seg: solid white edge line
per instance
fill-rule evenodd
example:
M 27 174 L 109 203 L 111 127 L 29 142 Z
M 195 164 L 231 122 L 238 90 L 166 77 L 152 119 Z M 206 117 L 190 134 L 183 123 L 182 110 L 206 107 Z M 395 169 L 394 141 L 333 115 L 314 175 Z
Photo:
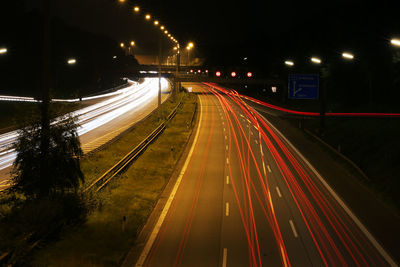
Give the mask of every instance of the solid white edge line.
M 179 175 L 177 180 L 165 205 L 155 226 L 154 227 L 152 232 L 144 247 L 140 256 L 135 266 L 138 267 L 142 267 L 149 253 L 158 234 L 162 224 L 168 212 L 176 193 L 190 161 L 192 155 L 199 136 L 202 120 L 202 108 L 201 110 L 202 102 L 199 96 L 200 106 L 200 116 L 199 123 L 194 140 L 192 144 L 191 148 L 184 164 Z
M 224 248 L 223 251 L 223 256 L 222 267 L 226 267 L 227 265 L 227 248 Z
M 293 233 L 296 239 L 298 237 L 298 233 L 297 233 L 296 229 L 292 220 L 289 220 L 289 223 L 291 227 Z
M 335 199 L 345 211 L 352 219 L 359 228 L 366 236 L 369 240 L 374 246 L 385 260 L 392 266 L 398 266 L 397 264 L 385 250 L 381 245 L 368 230 L 357 217 L 343 201 L 329 185 L 319 173 L 311 164 L 297 149 L 277 128 L 262 115 L 256 111 L 269 125 L 272 128 L 282 137 L 285 141 L 298 155 L 307 165 L 311 169 L 321 182 Z

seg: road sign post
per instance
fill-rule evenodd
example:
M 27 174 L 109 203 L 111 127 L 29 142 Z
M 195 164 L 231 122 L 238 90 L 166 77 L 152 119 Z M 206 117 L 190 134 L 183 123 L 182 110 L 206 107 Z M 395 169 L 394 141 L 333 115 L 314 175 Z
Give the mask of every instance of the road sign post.
M 326 99 L 326 81 L 322 81 L 322 87 L 320 84 L 319 74 L 289 74 L 288 94 L 288 98 L 293 99 L 319 99 L 320 103 L 320 134 L 322 134 L 325 128 Z

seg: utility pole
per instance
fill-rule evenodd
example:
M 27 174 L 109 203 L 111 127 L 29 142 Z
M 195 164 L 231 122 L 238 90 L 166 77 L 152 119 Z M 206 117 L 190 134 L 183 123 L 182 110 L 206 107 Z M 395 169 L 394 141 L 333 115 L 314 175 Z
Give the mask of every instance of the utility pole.
M 158 107 L 160 116 L 161 118 L 161 112 L 160 108 L 161 104 L 161 73 L 162 67 L 161 69 L 162 59 L 162 33 L 160 30 L 159 41 L 159 47 L 158 64 L 158 81 L 159 85 L 158 96 Z
M 180 70 L 180 47 L 178 43 L 177 47 L 176 62 L 176 73 L 175 78 L 178 79 L 178 77 Z M 176 100 L 176 96 L 179 92 L 180 88 L 180 82 L 178 81 L 175 82 L 175 87 L 173 93 L 173 97 L 174 103 Z
M 327 83 L 326 79 L 323 79 L 322 74 L 323 76 L 322 72 L 320 76 L 321 76 L 320 83 L 322 83 L 322 85 L 320 84 L 320 126 L 320 135 L 323 135 L 325 130 L 325 126 L 326 108 L 326 95 Z
M 50 179 L 47 166 L 49 150 L 50 138 L 50 124 L 49 111 L 50 99 L 49 94 L 51 83 L 51 37 L 51 0 L 43 0 L 43 20 L 42 59 L 42 94 L 41 101 L 42 99 L 41 108 L 41 171 L 41 176 L 44 181 L 44 185 Z M 42 189 L 47 190 L 46 185 Z

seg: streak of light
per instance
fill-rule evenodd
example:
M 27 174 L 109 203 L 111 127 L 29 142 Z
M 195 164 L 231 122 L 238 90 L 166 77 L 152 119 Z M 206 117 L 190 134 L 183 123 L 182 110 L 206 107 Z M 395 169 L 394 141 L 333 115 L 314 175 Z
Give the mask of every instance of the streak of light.
M 130 86 L 112 93 L 105 94 L 102 96 L 113 96 L 113 97 L 82 109 L 69 113 L 73 116 L 78 117 L 78 123 L 80 126 L 78 129 L 78 135 L 82 135 L 95 129 L 107 123 L 132 110 L 138 109 L 151 100 L 156 98 L 158 94 L 158 78 L 148 78 L 141 84 L 134 83 L 130 81 Z M 0 170 L 5 168 L 11 166 L 16 156 L 16 152 L 12 148 L 13 143 L 17 140 L 18 134 L 18 130 L 16 130 L 0 135 Z M 165 91 L 168 87 L 168 82 L 164 79 L 161 80 L 162 90 Z M 54 119 L 53 124 L 62 119 L 62 117 Z M 100 96 L 97 96 L 91 97 L 91 100 Z

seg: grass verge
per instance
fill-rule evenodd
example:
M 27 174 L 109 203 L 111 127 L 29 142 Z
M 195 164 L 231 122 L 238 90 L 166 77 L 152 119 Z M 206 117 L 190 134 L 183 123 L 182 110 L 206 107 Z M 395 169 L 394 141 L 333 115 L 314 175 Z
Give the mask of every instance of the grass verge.
M 191 120 L 196 100 L 195 96 L 181 93 L 178 99 L 182 97 L 183 103 L 174 119 L 169 122 L 165 130 L 130 167 L 125 173 L 115 178 L 103 191 L 93 194 L 90 198 L 94 203 L 92 210 L 83 224 L 64 232 L 58 240 L 50 243 L 36 253 L 32 260 L 32 266 L 112 266 L 119 265 L 133 245 L 138 234 L 151 212 L 174 169 L 175 165 L 189 138 L 192 128 L 188 126 Z M 105 149 L 94 154 L 82 161 L 82 168 L 86 176 L 87 184 L 100 175 L 119 160 L 125 154 L 135 146 L 158 125 L 159 120 L 156 112 L 140 123 L 131 131 Z M 164 117 L 177 105 L 169 99 L 163 106 L 162 111 Z
M 397 163 L 400 158 L 400 144 L 397 139 L 400 134 L 400 127 L 397 118 L 329 118 L 326 122 L 326 129 L 325 134 L 320 138 L 344 155 L 350 159 L 365 172 L 369 179 L 362 182 L 372 189 L 382 199 L 399 213 L 400 209 L 400 198 L 398 191 L 400 184 L 398 177 L 400 170 L 400 165 Z M 303 121 L 303 127 L 315 133 L 319 127 L 319 120 L 311 119 Z

